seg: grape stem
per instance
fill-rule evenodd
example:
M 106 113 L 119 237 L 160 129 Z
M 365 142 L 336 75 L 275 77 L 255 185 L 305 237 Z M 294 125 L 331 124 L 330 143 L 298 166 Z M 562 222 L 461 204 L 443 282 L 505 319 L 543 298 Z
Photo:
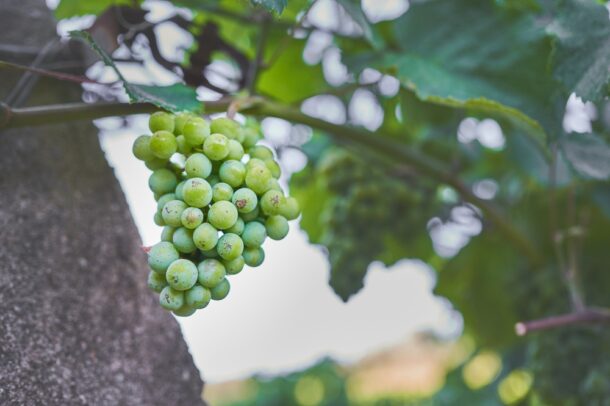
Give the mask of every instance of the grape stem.
M 452 187 L 467 201 L 480 208 L 491 222 L 517 250 L 527 257 L 534 266 L 541 265 L 545 259 L 526 236 L 490 202 L 479 198 L 456 174 L 440 162 L 418 151 L 382 135 L 360 128 L 336 124 L 306 115 L 297 108 L 258 97 L 251 97 L 248 102 L 240 111 L 245 114 L 257 116 L 270 116 L 309 126 L 326 132 L 338 140 L 367 148 L 371 151 L 400 164 L 412 167 L 420 174 L 429 177 Z M 154 105 L 143 103 L 128 104 L 117 102 L 91 104 L 79 103 L 20 108 L 11 108 L 4 104 L 0 104 L 0 129 L 42 125 L 78 120 L 89 120 L 107 117 L 151 113 L 160 109 Z M 215 101 L 205 102 L 205 113 L 226 112 L 234 99 L 228 97 Z
M 522 336 L 535 331 L 547 330 L 571 325 L 582 324 L 610 323 L 610 309 L 593 307 L 589 307 L 580 311 L 559 315 L 553 316 L 546 318 L 524 322 L 520 322 L 515 325 L 515 331 L 518 336 Z

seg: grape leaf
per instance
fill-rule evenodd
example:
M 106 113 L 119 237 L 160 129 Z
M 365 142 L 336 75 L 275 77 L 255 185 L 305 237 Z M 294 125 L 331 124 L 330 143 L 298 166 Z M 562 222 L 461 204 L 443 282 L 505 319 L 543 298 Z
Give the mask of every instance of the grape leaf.
M 286 6 L 287 6 L 288 0 L 250 0 L 253 4 L 262 6 L 271 12 L 276 12 L 277 14 L 281 14 Z
M 610 146 L 600 137 L 593 134 L 582 134 L 572 133 L 562 139 L 562 149 L 567 159 L 576 171 L 584 177 L 603 180 L 610 178 Z
M 380 48 L 383 44 L 383 40 L 376 31 L 374 26 L 369 23 L 360 5 L 352 0 L 336 0 L 341 6 L 360 28 L 362 29 L 364 36 L 371 45 L 375 48 Z
M 84 41 L 95 51 L 105 64 L 114 70 L 122 82 L 125 90 L 129 97 L 131 103 L 139 102 L 150 103 L 166 110 L 174 112 L 186 111 L 201 112 L 204 105 L 198 101 L 195 89 L 193 89 L 183 84 L 178 83 L 168 86 L 152 86 L 135 84 L 127 81 L 119 70 L 109 54 L 105 51 L 95 42 L 90 33 L 83 31 L 71 31 L 70 36 Z
M 57 19 L 63 19 L 77 16 L 88 15 L 99 15 L 110 6 L 125 5 L 133 5 L 134 2 L 130 0 L 89 0 L 85 1 L 79 0 L 61 0 L 56 9 L 55 10 L 55 15 Z M 140 4 L 139 0 L 135 3 Z

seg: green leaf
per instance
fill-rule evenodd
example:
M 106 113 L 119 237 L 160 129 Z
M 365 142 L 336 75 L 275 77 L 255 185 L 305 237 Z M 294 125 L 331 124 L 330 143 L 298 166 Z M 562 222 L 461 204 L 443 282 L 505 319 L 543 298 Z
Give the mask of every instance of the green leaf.
M 562 139 L 562 149 L 567 159 L 575 170 L 581 175 L 588 178 L 604 180 L 610 178 L 610 147 L 603 139 L 596 135 L 592 134 L 584 134 L 572 133 Z
M 134 84 L 127 81 L 115 64 L 110 55 L 97 44 L 93 39 L 90 33 L 85 31 L 70 31 L 70 37 L 80 39 L 86 42 L 99 56 L 105 64 L 113 69 L 123 84 L 124 88 L 130 99 L 131 103 L 141 102 L 146 103 L 150 103 L 166 110 L 174 112 L 187 111 L 191 111 L 195 112 L 202 111 L 203 104 L 198 101 L 195 89 L 193 89 L 183 84 L 175 84 L 168 86 L 153 86 Z
M 578 96 L 586 100 L 597 102 L 608 94 L 608 83 L 610 79 L 610 21 L 608 17 L 608 12 L 605 6 L 590 0 L 563 0 L 560 6 L 556 7 L 557 12 L 554 20 L 548 27 L 548 32 L 555 37 L 554 74 L 566 86 L 569 93 L 574 92 Z
M 375 48 L 380 48 L 383 44 L 383 40 L 376 31 L 374 26 L 369 23 L 359 3 L 352 0 L 336 0 L 341 6 L 360 28 L 362 29 L 364 36 L 367 40 Z
M 288 0 L 251 0 L 253 4 L 262 6 L 271 12 L 276 12 L 277 14 L 281 14 L 286 6 L 287 6 Z
M 133 5 L 134 1 L 129 0 L 61 0 L 56 9 L 55 10 L 55 15 L 57 19 L 63 19 L 77 16 L 88 15 L 99 15 L 109 7 L 111 6 L 124 5 Z M 138 5 L 141 1 L 137 1 Z

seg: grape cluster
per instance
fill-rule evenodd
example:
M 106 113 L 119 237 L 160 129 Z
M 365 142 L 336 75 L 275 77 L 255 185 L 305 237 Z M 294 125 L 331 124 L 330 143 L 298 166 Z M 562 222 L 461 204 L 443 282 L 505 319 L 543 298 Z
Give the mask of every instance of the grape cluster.
M 175 115 L 159 111 L 150 116 L 149 125 L 152 135 L 138 136 L 133 145 L 133 154 L 151 170 L 149 185 L 157 202 L 157 211 L 154 217 L 155 224 L 163 227 L 161 241 L 149 249 L 148 262 L 151 269 L 148 278 L 149 288 L 158 293 L 161 306 L 179 316 L 188 316 L 208 305 L 211 300 L 223 300 L 228 294 L 231 286 L 226 276 L 240 273 L 245 266 L 258 267 L 266 257 L 262 245 L 267 238 L 282 240 L 289 231 L 288 221 L 299 217 L 299 205 L 294 198 L 285 196 L 278 181 L 281 171 L 271 149 L 257 143 L 261 137 L 259 131 L 251 125 L 243 126 L 228 118 L 219 118 L 211 121 L 186 113 Z

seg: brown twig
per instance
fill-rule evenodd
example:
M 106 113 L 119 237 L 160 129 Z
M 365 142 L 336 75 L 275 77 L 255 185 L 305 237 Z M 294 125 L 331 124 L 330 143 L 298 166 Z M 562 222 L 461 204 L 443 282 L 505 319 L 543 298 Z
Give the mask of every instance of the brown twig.
M 591 307 L 589 308 L 584 308 L 580 311 L 559 315 L 541 319 L 517 323 L 515 326 L 516 335 L 522 336 L 535 331 L 545 330 L 572 325 L 583 324 L 606 323 L 610 323 L 610 309 Z

